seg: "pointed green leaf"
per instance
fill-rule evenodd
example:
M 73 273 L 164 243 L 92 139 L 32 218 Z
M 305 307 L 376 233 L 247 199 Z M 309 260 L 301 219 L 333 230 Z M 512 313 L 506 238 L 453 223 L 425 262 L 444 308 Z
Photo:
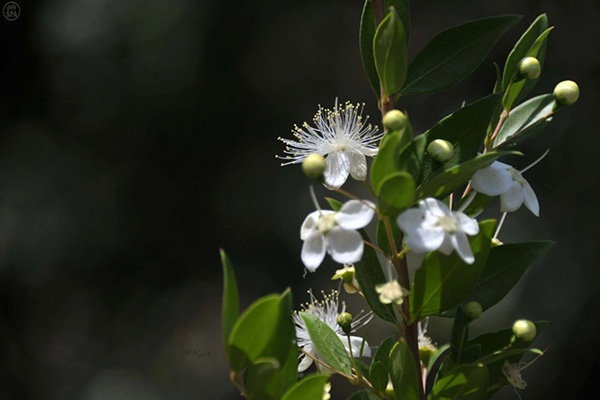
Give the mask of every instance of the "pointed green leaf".
M 329 376 L 325 374 L 313 374 L 304 378 L 298 382 L 285 393 L 281 400 L 323 400 L 324 396 L 324 389 L 329 379 Z
M 254 302 L 240 317 L 233 327 L 229 338 L 230 360 L 231 368 L 238 373 L 260 359 L 269 358 L 275 358 L 281 365 L 285 364 L 290 353 L 290 348 L 295 346 L 295 330 L 292 317 L 291 293 L 288 288 L 281 296 L 274 294 L 263 297 Z
M 378 210 L 384 215 L 395 216 L 405 209 L 413 205 L 415 197 L 415 183 L 413 177 L 407 172 L 401 171 L 390 175 L 388 175 L 381 185 L 378 198 Z
M 517 283 L 529 266 L 541 257 L 554 246 L 555 242 L 547 241 L 540 241 L 538 242 L 526 242 L 510 244 L 505 244 L 491 249 L 489 257 L 473 294 L 472 299 L 480 303 L 484 311 L 496 304 L 506 296 Z
M 468 347 L 479 345 L 481 349 L 481 355 L 486 356 L 501 350 L 507 346 L 511 345 L 511 340 L 514 334 L 511 328 L 494 332 L 483 334 L 473 339 L 468 342 Z M 549 324 L 548 320 L 535 322 L 537 334 L 538 337 Z M 512 344 L 512 348 L 527 348 L 531 343 L 517 341 Z
M 223 287 L 222 310 L 222 328 L 223 338 L 225 345 L 226 353 L 229 360 L 231 362 L 230 352 L 228 344 L 231 331 L 239 315 L 239 298 L 236 278 L 235 273 L 229 258 L 223 249 L 221 249 L 220 253 L 223 271 Z
M 417 188 L 417 199 L 422 199 L 428 197 L 435 197 L 440 199 L 444 198 L 457 189 L 468 182 L 476 171 L 489 165 L 501 156 L 511 154 L 522 154 L 517 152 L 489 152 L 468 161 L 462 164 L 453 167 L 439 174 L 425 182 L 421 186 Z
M 288 388 L 296 382 L 297 372 L 297 348 L 290 347 L 290 352 L 286 364 L 282 365 L 274 358 L 259 359 L 249 366 L 244 375 L 244 382 L 249 400 L 279 400 Z
M 304 322 L 313 345 L 319 354 L 323 361 L 336 370 L 348 375 L 352 375 L 352 366 L 350 358 L 340 338 L 326 323 L 322 321 L 315 315 L 304 312 L 299 313 Z
M 403 25 L 405 33 L 407 45 L 407 47 L 410 40 L 411 28 L 411 24 L 410 7 L 409 0 L 385 0 L 384 7 L 385 10 L 389 10 L 390 7 L 394 7 Z
M 420 135 L 416 137 L 401 150 L 397 165 L 400 171 L 406 171 L 411 174 L 417 183 L 421 182 L 422 173 L 422 169 L 425 151 L 427 144 L 427 137 L 424 135 Z
M 463 365 L 458 367 L 438 381 L 434 386 L 428 399 L 433 400 L 479 400 L 485 398 L 487 389 L 489 382 L 489 373 L 487 367 L 480 365 Z
M 454 320 L 452 331 L 451 348 L 450 357 L 458 364 L 464 363 L 462 356 L 467 344 L 469 333 L 468 325 L 471 321 L 466 316 L 461 306 L 457 306 L 456 309 L 456 316 Z
M 400 339 L 394 346 L 391 351 L 389 364 L 390 376 L 396 398 L 406 400 L 419 400 L 419 385 L 421 384 L 418 379 L 419 375 L 415 361 L 404 339 Z
M 350 396 L 347 400 L 379 400 L 380 398 L 376 395 L 369 391 L 365 390 L 362 390 L 357 392 Z
M 383 392 L 387 386 L 388 382 L 388 372 L 385 368 L 381 361 L 376 362 L 372 362 L 370 368 L 369 380 L 372 386 L 379 392 Z
M 519 348 L 521 349 L 516 349 L 500 350 L 484 357 L 481 358 L 477 361 L 486 365 L 490 364 L 510 358 L 516 356 L 521 356 L 529 352 L 539 355 L 543 355 L 543 352 L 541 350 L 534 348 Z
M 375 33 L 373 45 L 373 52 L 377 73 L 383 90 L 388 96 L 397 92 L 402 86 L 406 78 L 407 60 L 407 44 L 406 33 L 403 24 L 393 6 L 386 16 L 379 25 Z
M 434 93 L 450 88 L 471 74 L 485 59 L 500 37 L 520 20 L 521 16 L 505 15 L 468 22 L 445 30 L 432 39 L 417 55 L 409 67 L 406 80 L 401 92 L 404 95 Z
M 368 80 L 378 100 L 380 97 L 380 84 L 375 65 L 375 61 L 373 53 L 373 45 L 376 28 L 377 27 L 375 17 L 374 8 L 372 0 L 365 0 L 361 17 L 359 37 L 359 47 L 361 59 Z
M 376 351 L 371 364 L 369 376 L 373 387 L 382 392 L 384 391 L 387 386 L 388 380 L 390 354 L 392 349 L 397 342 L 396 336 L 389 336 L 380 344 Z
M 408 122 L 404 129 L 396 131 L 391 131 L 385 134 L 379 147 L 378 153 L 374 159 L 371 168 L 371 183 L 376 194 L 378 194 L 382 183 L 389 175 L 400 171 L 399 159 L 401 151 L 410 143 L 412 136 L 412 128 Z
M 436 251 L 428 253 L 422 265 L 415 273 L 410 293 L 411 317 L 413 321 L 426 316 L 438 314 L 455 306 L 467 297 L 473 290 L 482 271 L 488 257 L 492 236 L 497 222 L 493 220 L 479 222 L 479 234 L 469 237 L 469 242 L 475 258 L 474 264 L 468 265 L 454 252 L 448 256 L 446 256 Z

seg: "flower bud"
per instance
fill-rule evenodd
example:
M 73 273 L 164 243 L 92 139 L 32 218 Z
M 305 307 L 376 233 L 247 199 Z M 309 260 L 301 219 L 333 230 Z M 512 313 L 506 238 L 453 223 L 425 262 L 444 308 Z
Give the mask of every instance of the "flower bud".
M 391 381 L 388 381 L 388 384 L 384 392 L 385 398 L 391 400 L 397 400 L 397 398 L 394 390 L 393 385 Z
M 574 104 L 577 100 L 580 94 L 578 85 L 573 81 L 569 80 L 565 80 L 557 84 L 554 89 L 553 93 L 556 100 L 560 105 L 570 105 Z
M 355 293 L 359 290 L 359 286 L 355 274 L 355 269 L 353 265 L 344 265 L 344 268 L 336 270 L 336 272 L 332 279 L 333 280 L 341 279 L 343 281 L 344 287 L 347 293 L 351 294 Z
M 383 116 L 382 123 L 386 131 L 390 131 L 399 130 L 405 127 L 407 123 L 407 118 L 404 113 L 396 109 L 394 109 L 389 111 Z
M 448 141 L 441 139 L 436 139 L 431 142 L 427 147 L 427 151 L 432 158 L 436 161 L 441 162 L 445 162 L 449 160 L 453 157 L 454 153 L 454 149 L 452 144 Z
M 306 176 L 312 179 L 320 179 L 325 169 L 326 164 L 325 159 L 322 155 L 314 153 L 316 154 L 311 154 L 305 158 L 302 164 L 302 170 Z
M 513 332 L 518 339 L 526 342 L 530 342 L 536 337 L 537 331 L 536 327 L 534 323 L 528 320 L 522 319 L 515 321 L 512 328 Z
M 503 245 L 503 244 L 500 240 L 496 238 L 492 238 L 491 243 L 491 248 L 497 247 Z
M 538 78 L 541 72 L 541 67 L 539 61 L 534 57 L 525 57 L 519 62 L 518 69 L 519 74 L 522 78 L 530 80 Z
M 351 333 L 353 316 L 349 313 L 348 312 L 344 312 L 340 314 L 339 314 L 337 318 L 337 322 L 338 324 L 342 329 L 347 336 Z
M 475 301 L 470 301 L 463 307 L 465 314 L 469 319 L 474 320 L 479 318 L 483 312 L 481 304 Z

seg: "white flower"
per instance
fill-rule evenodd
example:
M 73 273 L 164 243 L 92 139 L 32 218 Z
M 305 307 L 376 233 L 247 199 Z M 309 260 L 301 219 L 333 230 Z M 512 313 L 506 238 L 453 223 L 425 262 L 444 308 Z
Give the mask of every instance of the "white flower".
M 313 120 L 315 127 L 310 126 L 305 122 L 301 128 L 295 126 L 292 132 L 298 141 L 281 138 L 277 138 L 285 143 L 287 148 L 283 151 L 288 155 L 278 158 L 289 160 L 281 165 L 301 163 L 308 156 L 316 153 L 326 157 L 326 166 L 323 173 L 325 184 L 331 188 L 339 188 L 344 184 L 350 174 L 355 179 L 362 181 L 366 180 L 367 174 L 367 167 L 366 156 L 374 157 L 378 150 L 377 144 L 384 133 L 377 134 L 378 128 L 370 125 L 365 126 L 368 117 L 363 121 L 361 116 L 364 105 L 352 104 L 348 102 L 343 106 L 338 106 L 337 98 L 333 110 L 325 109 L 320 106 Z
M 502 367 L 502 371 L 508 381 L 513 387 L 521 389 L 526 389 L 527 383 L 522 379 L 520 371 L 524 368 L 519 368 L 517 364 L 511 364 L 506 360 Z
M 411 251 L 417 253 L 424 253 L 437 250 L 448 256 L 454 249 L 466 263 L 471 264 L 475 261 L 467 236 L 472 236 L 479 233 L 479 227 L 476 221 L 459 211 L 453 212 L 442 202 L 434 198 L 428 198 L 419 202 L 419 207 L 407 210 L 398 217 L 397 222 L 401 230 L 407 234 L 406 241 Z
M 539 203 L 534 191 L 528 182 L 523 178 L 522 174 L 543 159 L 549 151 L 546 151 L 541 157 L 523 170 L 519 171 L 507 164 L 496 161 L 489 166 L 479 170 L 473 175 L 471 183 L 474 190 L 489 196 L 496 196 L 500 194 L 501 212 L 512 212 L 518 210 L 523 203 L 534 215 L 539 216 Z
M 312 314 L 328 325 L 340 338 L 345 347 L 346 351 L 353 357 L 360 357 L 361 346 L 363 349 L 362 356 L 371 357 L 371 350 L 368 344 L 363 338 L 355 336 L 350 336 L 351 348 L 351 354 L 349 347 L 347 337 L 337 322 L 337 316 L 345 311 L 346 307 L 344 301 L 339 311 L 339 301 L 337 291 L 332 291 L 331 295 L 324 295 L 324 301 L 319 301 L 313 296 L 312 291 L 309 291 L 311 301 L 302 306 L 302 311 Z M 300 362 L 298 366 L 298 372 L 302 372 L 309 368 L 313 361 L 306 353 L 310 354 L 314 358 L 321 359 L 310 338 L 308 331 L 301 317 L 298 312 L 294 312 L 293 317 L 295 325 L 297 341 L 298 347 L 304 350 L 299 356 Z M 370 312 L 362 315 L 359 313 L 353 320 L 351 324 L 351 332 L 354 332 L 367 324 L 374 315 Z M 321 372 L 320 365 L 317 363 L 317 367 Z
M 403 300 L 409 293 L 407 289 L 401 287 L 397 280 L 393 280 L 383 284 L 376 285 L 376 292 L 380 294 L 379 301 L 384 304 L 389 304 L 393 302 L 399 305 L 403 303 Z
M 372 202 L 366 201 L 350 200 L 344 204 L 338 212 L 330 210 L 318 210 L 308 215 L 301 227 L 300 237 L 304 242 L 301 254 L 301 259 L 308 270 L 314 272 L 322 262 L 327 252 L 335 261 L 344 264 L 350 264 L 360 261 L 363 253 L 364 245 L 362 237 L 356 230 L 364 227 L 369 224 L 374 214 L 375 206 Z

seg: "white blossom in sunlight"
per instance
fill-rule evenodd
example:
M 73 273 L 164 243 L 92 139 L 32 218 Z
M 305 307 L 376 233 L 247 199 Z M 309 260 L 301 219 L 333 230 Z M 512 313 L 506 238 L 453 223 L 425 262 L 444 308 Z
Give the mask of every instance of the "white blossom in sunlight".
M 375 288 L 377 293 L 379 294 L 379 301 L 384 304 L 391 304 L 392 302 L 396 304 L 401 305 L 404 299 L 410 292 L 406 289 L 401 287 L 397 280 L 392 280 L 392 281 L 377 285 Z
M 363 338 L 355 336 L 350 336 L 351 352 L 348 343 L 348 339 L 337 321 L 338 315 L 346 311 L 346 306 L 343 301 L 340 310 L 339 303 L 338 292 L 334 290 L 330 295 L 324 295 L 324 301 L 318 301 L 309 290 L 311 301 L 302 306 L 301 311 L 312 314 L 325 323 L 339 336 L 348 354 L 354 357 L 359 357 L 362 346 L 362 356 L 367 357 L 371 357 L 371 350 L 368 344 Z M 299 357 L 300 361 L 298 367 L 298 372 L 302 372 L 309 368 L 313 361 L 312 357 L 320 359 L 319 355 L 311 340 L 305 324 L 298 312 L 294 312 L 293 317 L 295 325 L 297 341 L 298 347 L 303 350 Z M 364 314 L 362 312 L 353 318 L 351 325 L 351 332 L 354 332 L 369 323 L 373 316 L 371 312 Z M 320 371 L 325 372 L 321 367 L 317 362 L 317 367 Z
M 298 140 L 293 140 L 282 138 L 277 138 L 286 144 L 285 156 L 277 156 L 285 161 L 282 165 L 301 163 L 307 157 L 312 154 L 319 154 L 326 157 L 326 165 L 323 174 L 325 185 L 331 188 L 338 188 L 342 186 L 350 175 L 356 180 L 365 181 L 367 176 L 367 167 L 366 156 L 373 157 L 377 154 L 379 141 L 384 133 L 377 134 L 377 126 L 366 125 L 368 117 L 363 120 L 362 113 L 364 105 L 354 104 L 348 102 L 344 105 L 338 105 L 337 98 L 333 110 L 325 109 L 320 106 L 313 120 L 314 127 L 305 122 L 301 127 L 295 126 L 292 132 Z

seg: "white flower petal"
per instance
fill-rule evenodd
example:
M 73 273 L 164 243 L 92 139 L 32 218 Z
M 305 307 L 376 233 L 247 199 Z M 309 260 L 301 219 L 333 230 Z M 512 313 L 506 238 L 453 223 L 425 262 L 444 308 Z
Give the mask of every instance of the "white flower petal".
M 420 208 L 416 209 L 412 208 L 405 211 L 399 215 L 396 221 L 401 230 L 406 233 L 411 232 L 421 227 L 426 218 L 426 212 Z
M 303 353 L 302 352 L 300 356 L 301 360 L 298 366 L 298 372 L 302 372 L 309 368 L 312 365 L 313 361 L 310 357 Z M 306 352 L 314 356 L 316 353 L 313 348 L 312 344 L 307 345 L 302 348 Z
M 446 204 L 437 199 L 433 198 L 426 198 L 419 203 L 420 208 L 430 213 L 436 217 L 447 216 L 451 215 L 450 210 Z
M 473 189 L 488 196 L 496 196 L 507 192 L 511 187 L 513 180 L 512 175 L 509 171 L 510 166 L 499 162 L 494 162 L 489 166 L 476 171 L 471 180 Z
M 359 357 L 360 353 L 361 346 L 363 346 L 363 350 L 362 355 L 365 357 L 371 357 L 371 350 L 367 342 L 364 340 L 364 347 L 362 343 L 364 339 L 360 337 L 354 336 L 350 336 L 350 340 L 352 348 L 352 357 Z M 349 351 L 348 346 L 348 340 L 345 336 L 341 336 L 340 338 L 344 344 L 347 352 Z
M 479 233 L 479 227 L 477 221 L 474 219 L 461 212 L 455 212 L 454 214 L 455 220 L 459 226 L 460 230 L 471 236 L 475 235 Z
M 309 214 L 305 219 L 301 227 L 300 236 L 303 241 L 308 237 L 308 235 L 317 229 L 317 223 L 320 213 L 318 210 Z M 330 214 L 332 211 L 327 210 Z
M 437 249 L 439 252 L 447 256 L 451 254 L 454 250 L 455 249 L 454 242 L 452 239 L 452 235 L 446 234 L 445 233 L 443 240 L 443 241 Z
M 333 188 L 339 188 L 344 184 L 348 177 L 350 169 L 350 163 L 347 157 L 343 152 L 333 151 L 326 157 L 326 166 L 323 174 L 326 185 Z
M 360 181 L 365 181 L 367 176 L 367 164 L 365 155 L 359 152 L 351 150 L 348 150 L 345 152 L 349 160 L 350 166 L 350 173 L 353 178 Z
M 336 262 L 344 264 L 350 264 L 360 261 L 364 248 L 364 243 L 360 234 L 353 230 L 345 230 L 339 227 L 336 227 L 328 233 L 328 252 Z
M 534 215 L 539 217 L 539 203 L 534 191 L 527 181 L 525 180 L 523 190 L 524 188 L 524 201 L 526 206 Z
M 418 253 L 424 253 L 438 249 L 444 239 L 445 233 L 442 228 L 419 228 L 405 233 L 407 234 L 406 241 L 411 251 Z
M 319 266 L 325 257 L 326 251 L 326 242 L 324 237 L 320 231 L 314 231 L 308 235 L 303 244 L 301 254 L 301 258 L 304 264 L 309 271 L 314 272 Z
M 375 211 L 375 204 L 369 201 L 350 200 L 343 205 L 335 217 L 336 221 L 342 228 L 351 230 L 363 228 L 371 222 Z
M 464 232 L 457 231 L 451 238 L 453 245 L 457 252 L 460 257 L 468 264 L 472 264 L 475 259 L 467 237 Z
M 524 191 L 523 186 L 514 180 L 513 183 L 509 191 L 501 195 L 500 201 L 501 205 L 501 212 L 512 212 L 518 210 L 524 201 Z

